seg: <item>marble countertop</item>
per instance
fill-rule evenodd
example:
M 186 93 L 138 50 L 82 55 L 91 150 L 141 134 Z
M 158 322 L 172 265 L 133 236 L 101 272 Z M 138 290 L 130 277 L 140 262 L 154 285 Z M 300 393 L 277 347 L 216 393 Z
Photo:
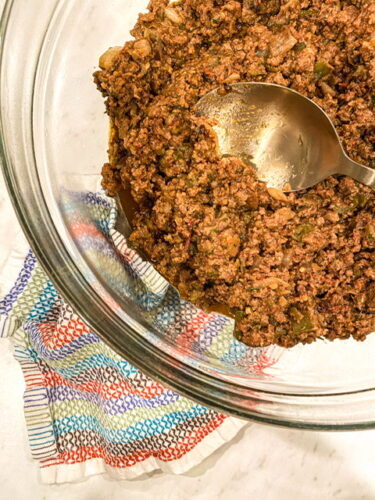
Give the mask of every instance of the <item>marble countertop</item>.
M 94 477 L 82 483 L 58 486 L 46 486 L 39 483 L 37 466 L 32 462 L 28 447 L 22 405 L 22 396 L 24 384 L 20 368 L 12 355 L 10 341 L 0 338 L 0 476 L 2 484 L 0 498 L 18 500 L 52 500 L 64 497 L 70 500 L 98 500 L 103 498 L 120 499 L 140 499 L 181 500 L 194 498 L 194 500 L 226 500 L 237 499 L 288 500 L 292 498 L 307 500 L 324 499 L 353 500 L 371 500 L 375 498 L 375 431 L 336 433 L 323 433 L 279 428 L 257 424 L 249 424 L 237 437 L 188 473 L 178 476 L 156 473 L 131 481 L 116 482 L 103 476 Z M 21 231 L 16 222 L 3 182 L 0 177 L 0 272 L 15 239 L 21 238 Z
M 32 461 L 27 441 L 22 399 L 24 384 L 20 367 L 13 358 L 11 343 L 5 339 L 0 339 L 0 476 L 1 480 L 0 499 L 25 500 L 53 500 L 63 498 L 71 500 L 128 499 L 183 500 L 187 499 L 202 500 L 240 500 L 244 499 L 279 500 L 302 499 L 375 500 L 375 431 L 336 433 L 323 433 L 279 428 L 257 424 L 250 424 L 240 432 L 236 439 L 224 446 L 191 471 L 181 476 L 175 476 L 163 473 L 156 473 L 131 481 L 116 482 L 103 476 L 93 477 L 81 483 L 56 486 L 47 486 L 40 483 L 36 464 Z M 15 240 L 23 236 L 15 219 L 0 173 L 0 273 Z M 0 280 L 0 295 L 4 291 Z M 5 1 L 0 0 L 0 10 Z

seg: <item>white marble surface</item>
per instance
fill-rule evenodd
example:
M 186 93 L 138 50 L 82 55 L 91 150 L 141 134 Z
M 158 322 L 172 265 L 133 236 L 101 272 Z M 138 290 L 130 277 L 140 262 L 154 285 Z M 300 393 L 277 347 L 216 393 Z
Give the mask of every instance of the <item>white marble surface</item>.
M 1 339 L 0 347 L 0 500 L 56 500 L 62 498 L 70 500 L 128 499 L 183 500 L 187 499 L 202 500 L 246 500 L 313 500 L 317 499 L 360 500 L 375 500 L 375 431 L 364 431 L 357 433 L 322 433 L 282 429 L 256 424 L 249 425 L 235 440 L 219 450 L 187 474 L 179 476 L 158 473 L 134 481 L 116 482 L 102 476 L 92 478 L 82 483 L 58 486 L 46 486 L 39 483 L 37 467 L 30 458 L 22 406 L 23 380 L 20 368 L 13 358 L 9 340 Z M 21 238 L 19 227 L 15 222 L 0 174 L 0 271 L 15 239 Z M 3 291 L 0 272 L 0 295 Z
M 0 500 L 52 500 L 63 498 L 71 500 L 137 499 L 183 500 L 187 499 L 202 500 L 239 500 L 246 499 L 277 500 L 304 499 L 375 500 L 375 431 L 340 433 L 324 433 L 282 429 L 256 424 L 249 425 L 235 440 L 219 450 L 190 472 L 181 476 L 154 474 L 134 481 L 116 482 L 102 476 L 91 478 L 83 483 L 58 486 L 46 486 L 39 483 L 37 467 L 31 460 L 28 448 L 22 405 L 22 396 L 24 385 L 20 368 L 13 358 L 9 340 L 0 339 Z M 20 230 L 15 221 L 3 183 L 0 177 L 0 272 L 15 238 L 20 238 Z

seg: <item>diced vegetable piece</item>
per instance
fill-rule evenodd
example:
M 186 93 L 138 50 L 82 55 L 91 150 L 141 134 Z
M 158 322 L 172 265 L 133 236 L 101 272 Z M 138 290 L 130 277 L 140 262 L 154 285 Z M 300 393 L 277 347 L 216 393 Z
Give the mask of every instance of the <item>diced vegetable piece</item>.
M 315 225 L 311 224 L 304 224 L 299 226 L 298 226 L 296 231 L 293 236 L 294 239 L 299 242 L 303 242 L 304 238 L 312 232 L 314 231 L 315 227 Z
M 238 322 L 242 320 L 246 315 L 244 311 L 238 309 L 235 311 L 234 318 L 235 316 L 235 321 Z
M 184 21 L 174 8 L 170 7 L 166 7 L 164 11 L 165 15 L 172 23 L 176 24 L 180 24 Z
M 320 61 L 316 63 L 314 67 L 314 73 L 316 78 L 319 79 L 320 79 L 328 75 L 331 71 L 331 70 L 328 64 L 324 61 Z
M 271 42 L 269 46 L 270 52 L 272 57 L 276 57 L 283 56 L 293 48 L 297 42 L 297 39 L 294 37 L 289 29 L 285 29 L 284 31 L 275 35 Z
M 297 334 L 309 332 L 315 329 L 315 326 L 310 316 L 306 313 L 301 313 L 298 309 L 293 307 L 290 311 L 291 316 L 293 317 L 291 324 L 293 333 Z
M 280 0 L 253 0 L 252 5 L 252 6 L 256 12 L 262 15 L 274 15 L 278 14 L 280 10 L 281 4 Z
M 354 72 L 353 75 L 354 77 L 358 77 L 363 76 L 366 72 L 366 67 L 363 65 L 358 65 L 358 66 Z
M 351 211 L 352 209 L 351 207 L 345 206 L 336 206 L 332 207 L 333 211 L 337 213 L 342 215 L 347 213 Z
M 117 46 L 109 48 L 100 58 L 99 61 L 99 65 L 101 69 L 105 70 L 109 70 L 120 53 L 123 47 Z
M 371 224 L 370 224 L 366 226 L 366 228 L 365 233 L 367 241 L 370 243 L 374 243 L 375 241 L 375 226 Z
M 294 51 L 299 52 L 305 49 L 307 45 L 306 44 L 305 42 L 300 42 L 296 44 L 293 48 Z
M 301 12 L 301 17 L 310 18 L 311 18 L 317 15 L 317 11 L 313 9 L 309 8 L 307 9 L 302 9 Z
M 152 50 L 151 47 L 150 43 L 147 39 L 143 38 L 145 39 L 136 40 L 134 43 L 133 57 L 137 59 L 142 59 L 146 57 L 150 56 Z
M 364 208 L 366 205 L 368 201 L 368 198 L 362 193 L 357 193 L 353 198 L 353 203 L 355 207 L 360 208 Z

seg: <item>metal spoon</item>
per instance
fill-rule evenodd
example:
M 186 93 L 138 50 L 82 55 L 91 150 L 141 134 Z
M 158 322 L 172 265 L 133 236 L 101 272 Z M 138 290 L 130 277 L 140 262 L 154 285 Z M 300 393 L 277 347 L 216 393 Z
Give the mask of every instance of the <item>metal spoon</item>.
M 273 84 L 261 83 L 240 83 L 230 85 L 230 91 L 224 95 L 217 89 L 205 95 L 198 103 L 196 107 L 197 114 L 218 120 L 214 128 L 218 136 L 219 147 L 222 154 L 240 157 L 256 167 L 258 178 L 271 187 L 292 191 L 309 188 L 331 175 L 340 174 L 346 175 L 368 186 L 375 187 L 375 170 L 350 160 L 344 151 L 334 125 L 324 111 L 309 99 L 288 88 Z

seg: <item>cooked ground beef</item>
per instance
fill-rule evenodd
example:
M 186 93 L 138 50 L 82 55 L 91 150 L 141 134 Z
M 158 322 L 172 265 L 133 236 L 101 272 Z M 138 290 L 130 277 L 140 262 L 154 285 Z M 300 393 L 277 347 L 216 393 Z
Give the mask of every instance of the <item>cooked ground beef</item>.
M 311 189 L 291 195 L 270 189 L 256 179 L 253 168 L 237 158 L 221 156 L 217 149 L 217 139 L 208 119 L 195 116 L 194 106 L 201 97 L 214 88 L 241 81 L 264 81 L 288 86 L 311 98 L 331 116 L 350 158 L 375 167 L 374 137 L 375 121 L 375 3 L 371 0 L 183 0 L 170 4 L 165 0 L 151 0 L 148 13 L 141 15 L 133 33 L 135 40 L 109 50 L 100 60 L 101 70 L 95 74 L 96 83 L 105 97 L 111 122 L 110 161 L 103 167 L 103 185 L 112 196 L 127 188 L 136 203 L 131 241 L 148 255 L 159 271 L 178 288 L 182 296 L 203 307 L 209 307 L 232 314 L 236 319 L 238 338 L 250 346 L 263 346 L 274 343 L 289 347 L 301 342 L 309 344 L 321 336 L 329 340 L 352 337 L 361 341 L 375 329 L 375 196 L 374 191 L 347 178 L 330 178 Z

